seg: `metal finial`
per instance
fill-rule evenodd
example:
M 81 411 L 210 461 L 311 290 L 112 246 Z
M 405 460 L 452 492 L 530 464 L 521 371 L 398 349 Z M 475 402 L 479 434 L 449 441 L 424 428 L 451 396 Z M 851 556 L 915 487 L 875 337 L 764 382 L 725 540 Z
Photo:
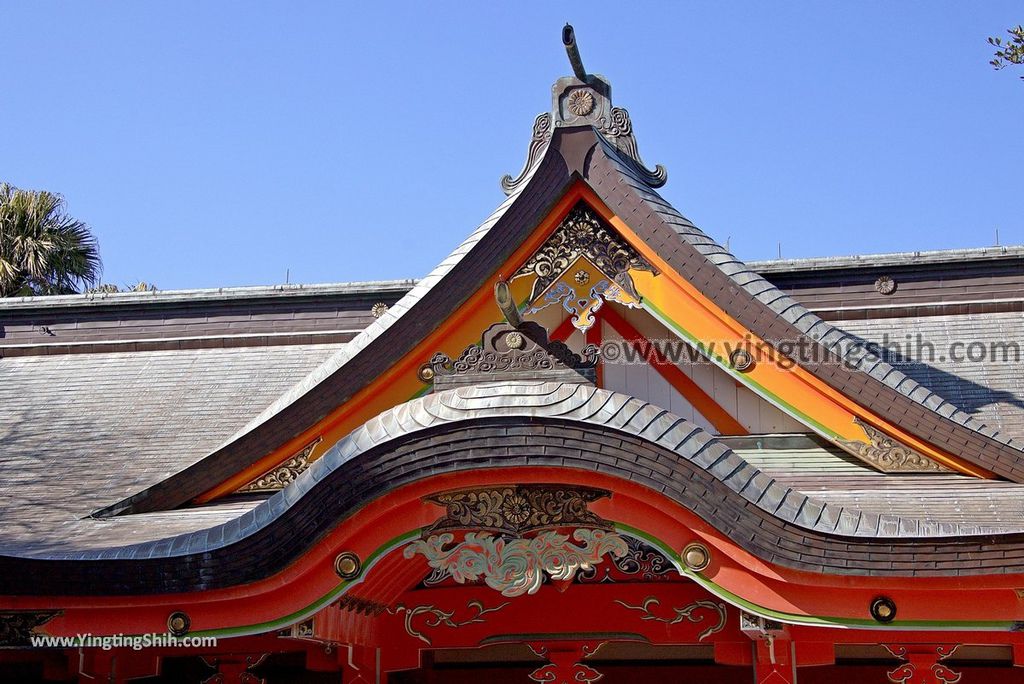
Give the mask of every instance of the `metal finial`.
M 494 290 L 495 298 L 498 306 L 509 324 L 517 328 L 522 325 L 522 320 L 518 309 L 513 298 L 508 282 L 500 279 L 495 283 Z
M 586 82 L 587 76 L 576 41 L 573 26 L 567 23 L 563 28 L 562 33 L 562 41 L 565 47 L 572 68 L 577 79 Z

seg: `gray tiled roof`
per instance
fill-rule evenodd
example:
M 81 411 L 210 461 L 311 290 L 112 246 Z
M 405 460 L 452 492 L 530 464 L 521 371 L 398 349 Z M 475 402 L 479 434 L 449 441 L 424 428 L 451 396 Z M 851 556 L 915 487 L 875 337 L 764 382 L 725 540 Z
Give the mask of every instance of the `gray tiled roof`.
M 893 367 L 948 401 L 980 423 L 1012 439 L 1015 444 L 1024 443 L 1024 314 L 1017 312 L 850 320 L 835 324 L 858 338 L 882 344 L 907 344 L 907 335 L 911 336 L 911 348 L 915 346 L 917 337 L 934 348 L 934 356 L 928 354 L 925 347 L 923 358 L 913 359 L 902 353 L 894 353 L 887 358 Z M 968 360 L 956 361 L 947 356 L 953 345 L 959 345 L 957 355 L 963 358 L 967 345 L 978 342 L 987 349 L 985 361 L 972 362 Z M 1021 358 L 1014 359 L 1013 354 L 1003 361 L 1001 349 L 996 347 L 994 355 L 989 353 L 993 344 L 1010 343 L 1019 345 Z
M 141 292 L 94 293 L 67 295 L 0 298 L 0 311 L 8 310 L 108 306 L 147 304 L 189 303 L 209 300 L 223 301 L 272 297 L 277 298 L 298 297 L 316 295 L 375 294 L 407 291 L 416 284 L 414 279 L 402 280 L 362 281 L 336 283 L 308 284 L 287 284 L 283 285 L 170 290 L 157 290 Z
M 748 261 L 746 265 L 751 269 L 763 275 L 810 270 L 823 270 L 857 268 L 872 268 L 888 266 L 906 266 L 909 262 L 917 265 L 926 264 L 957 263 L 967 261 L 979 261 L 1024 256 L 1024 245 L 953 249 L 884 253 L 827 257 L 798 258 Z
M 27 537 L 53 535 L 94 511 L 171 475 L 205 456 L 258 412 L 337 349 L 340 345 L 293 346 L 42 356 L 0 358 L 0 521 L 0 546 Z M 202 526 L 210 517 L 180 518 L 187 527 Z M 151 529 L 165 535 L 175 527 L 161 525 Z M 110 529 L 129 529 L 124 525 L 103 523 Z
M 70 538 L 83 549 L 148 540 L 201 528 L 243 509 L 215 507 L 188 512 L 131 516 L 115 521 L 76 521 L 94 510 L 113 503 L 176 473 L 274 416 L 352 360 L 418 302 L 467 255 L 518 197 L 514 193 L 456 250 L 394 306 L 347 345 L 294 346 L 245 349 L 0 358 L 0 479 L 3 496 L 0 513 L 7 523 L 0 533 L 0 545 L 31 543 L 37 552 L 51 551 L 60 539 Z M 800 328 L 841 350 L 849 336 L 803 308 L 711 240 L 637 179 L 633 177 L 632 188 L 685 239 L 732 278 L 735 283 Z M 986 434 L 1007 427 L 994 420 L 983 426 L 930 390 L 945 380 L 924 370 L 904 369 L 905 375 L 884 363 L 864 370 L 922 404 Z M 1014 507 L 1006 507 L 1006 517 L 985 520 L 999 530 L 1024 529 Z M 994 501 L 1004 496 L 1020 498 L 1024 490 L 1010 486 L 988 488 Z M 308 478 L 282 496 L 293 497 L 313 484 Z M 948 477 L 948 488 L 965 487 L 966 478 Z M 633 172 L 624 164 L 621 172 L 627 177 Z M 855 326 L 843 323 L 848 332 L 856 334 Z M 963 533 L 978 532 L 965 523 Z M 779 507 L 788 495 L 779 492 Z M 817 492 L 824 502 L 828 492 Z
M 908 512 L 901 515 L 886 509 L 887 491 L 862 491 L 855 501 L 848 496 L 848 481 L 844 477 L 806 480 L 799 487 L 787 480 L 793 465 L 756 463 L 691 423 L 643 400 L 586 385 L 534 381 L 498 383 L 463 387 L 415 399 L 381 414 L 350 433 L 285 489 L 254 508 L 225 506 L 174 512 L 126 516 L 112 520 L 74 520 L 69 509 L 64 516 L 20 517 L 24 526 L 5 530 L 0 552 L 42 558 L 142 558 L 200 552 L 224 547 L 269 526 L 313 489 L 369 451 L 395 440 L 444 425 L 499 418 L 528 420 L 544 418 L 611 429 L 649 441 L 704 470 L 748 502 L 786 522 L 821 533 L 868 538 L 918 538 L 1024 532 L 1024 513 L 1018 503 L 1024 494 L 1024 485 L 983 482 L 992 505 L 982 521 L 959 519 L 960 498 L 980 485 L 978 479 L 962 476 L 908 475 L 901 480 L 918 484 L 901 491 Z M 844 527 L 843 520 L 853 520 L 856 524 Z

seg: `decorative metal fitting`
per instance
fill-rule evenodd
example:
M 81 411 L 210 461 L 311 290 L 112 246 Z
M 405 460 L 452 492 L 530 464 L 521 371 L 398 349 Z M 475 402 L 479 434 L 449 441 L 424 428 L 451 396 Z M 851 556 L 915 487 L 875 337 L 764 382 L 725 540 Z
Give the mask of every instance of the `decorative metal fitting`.
M 432 382 L 435 376 L 435 372 L 430 364 L 425 364 L 417 371 L 417 376 L 422 382 L 427 383 Z
M 885 596 L 881 596 L 874 599 L 870 606 L 870 613 L 875 620 L 881 623 L 890 623 L 895 619 L 897 611 L 896 605 L 893 600 Z
M 874 286 L 877 292 L 883 295 L 891 295 L 897 290 L 897 283 L 891 276 L 883 275 L 876 279 Z
M 352 580 L 359 576 L 362 568 L 360 559 L 354 552 L 346 551 L 339 554 L 335 559 L 334 568 L 337 575 L 344 580 Z
M 175 611 L 168 616 L 167 623 L 168 632 L 174 636 L 182 636 L 188 633 L 191 625 L 191 621 L 188 615 L 181 611 Z
M 711 559 L 710 552 L 706 546 L 697 542 L 686 545 L 681 553 L 681 557 L 684 564 L 688 569 L 694 572 L 701 572 L 709 566 Z
M 385 302 L 379 302 L 374 304 L 371 308 L 371 315 L 375 318 L 380 318 L 388 311 L 389 307 Z
M 518 332 L 511 332 L 506 334 L 504 340 L 506 345 L 511 349 L 522 349 L 525 345 L 525 341 L 523 335 Z
M 575 282 L 582 285 L 587 283 L 590 279 L 590 274 L 585 270 L 579 270 L 574 274 L 574 278 Z
M 305 638 L 312 637 L 314 633 L 312 620 L 307 620 L 307 621 L 294 625 L 292 628 L 291 636 L 297 638 Z
M 573 91 L 569 96 L 567 102 L 567 106 L 570 112 L 577 116 L 585 116 L 589 114 L 594 110 L 595 104 L 595 98 L 593 92 L 585 88 Z
M 755 364 L 753 356 L 749 352 L 744 349 L 734 349 L 729 356 L 729 362 L 731 367 L 735 370 L 741 372 L 745 372 L 751 369 Z

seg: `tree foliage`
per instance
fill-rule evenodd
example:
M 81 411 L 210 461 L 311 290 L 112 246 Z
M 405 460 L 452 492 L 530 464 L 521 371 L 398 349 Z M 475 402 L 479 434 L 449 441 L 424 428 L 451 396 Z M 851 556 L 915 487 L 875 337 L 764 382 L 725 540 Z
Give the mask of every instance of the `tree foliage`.
M 999 70 L 1011 65 L 1024 65 L 1024 26 L 1019 25 L 1006 31 L 1010 37 L 1004 42 L 1000 37 L 988 37 L 988 43 L 998 49 L 990 63 L 995 69 Z M 1024 76 L 1020 76 L 1023 81 Z
M 98 282 L 102 267 L 97 241 L 86 224 L 67 215 L 64 198 L 51 192 L 22 190 L 6 183 L 0 183 L 0 297 L 60 294 L 73 294 Z
M 104 283 L 88 289 L 86 293 L 103 294 L 126 292 L 154 292 L 158 290 L 155 284 L 140 280 L 139 282 L 126 284 L 122 287 L 111 283 Z

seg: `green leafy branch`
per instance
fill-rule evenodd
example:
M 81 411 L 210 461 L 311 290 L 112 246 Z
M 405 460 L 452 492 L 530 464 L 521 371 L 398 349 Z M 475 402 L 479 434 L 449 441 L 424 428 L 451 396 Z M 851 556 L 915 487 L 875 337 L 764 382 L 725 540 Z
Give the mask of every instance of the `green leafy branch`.
M 990 63 L 995 70 L 1000 70 L 1010 65 L 1024 65 L 1024 26 L 1019 25 L 1014 28 L 1008 29 L 1009 39 L 1005 42 L 999 37 L 988 37 L 988 43 L 998 49 Z M 1024 76 L 1020 76 L 1023 81 Z

